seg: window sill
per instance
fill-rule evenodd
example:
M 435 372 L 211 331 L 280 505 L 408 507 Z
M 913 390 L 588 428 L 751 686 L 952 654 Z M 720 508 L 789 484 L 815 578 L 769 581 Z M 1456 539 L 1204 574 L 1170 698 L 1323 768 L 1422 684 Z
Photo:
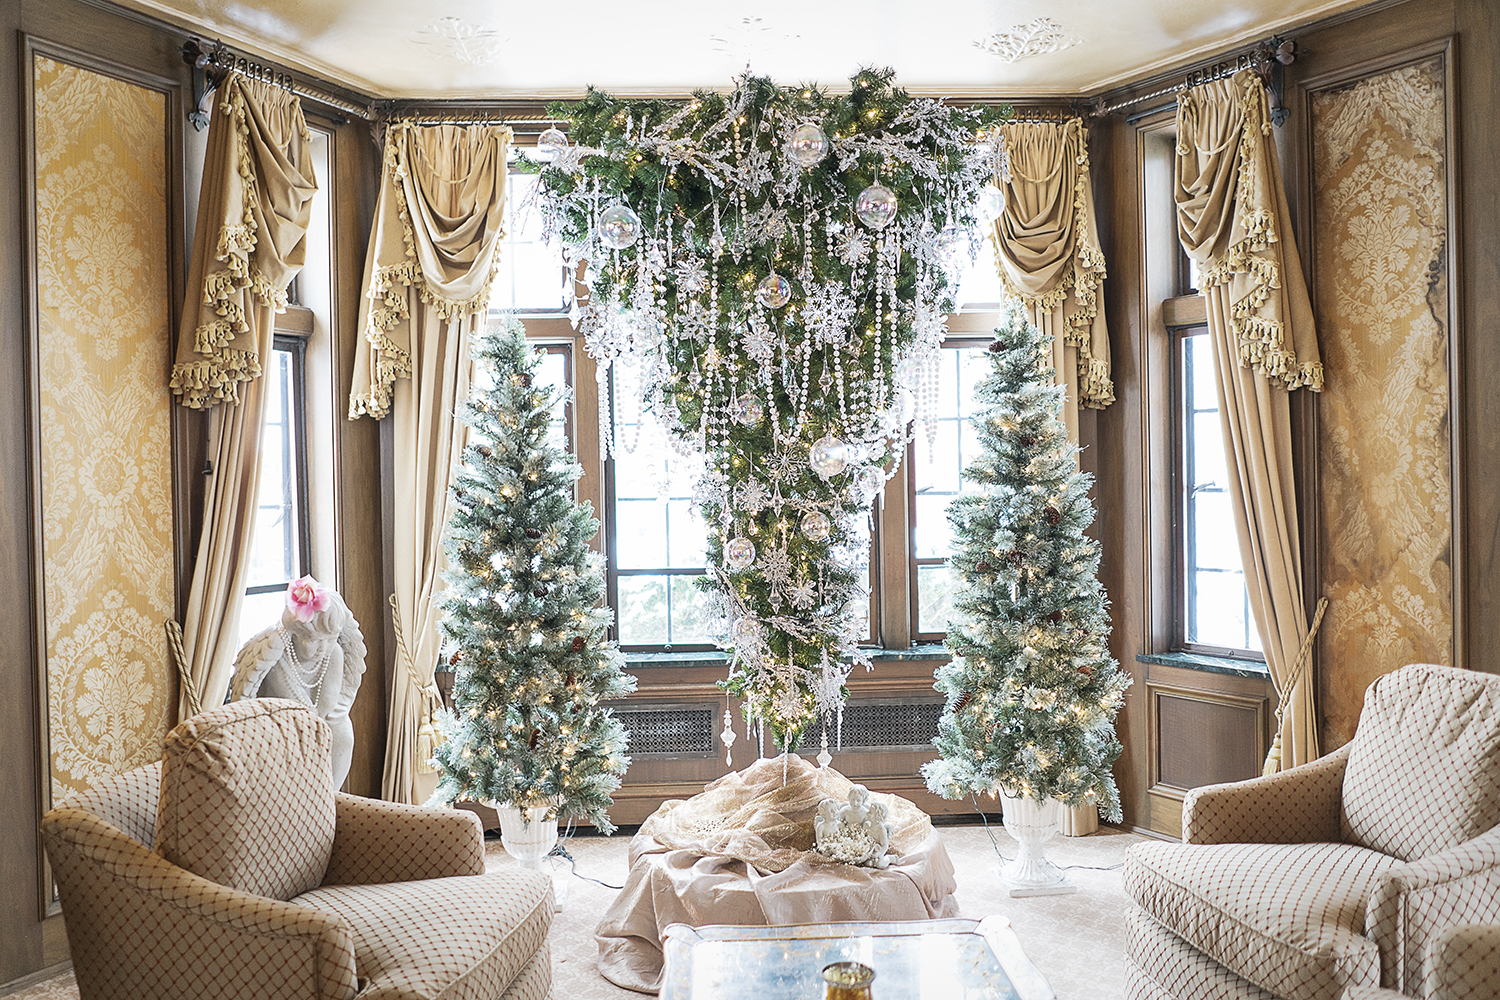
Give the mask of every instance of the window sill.
M 1270 675 L 1265 662 L 1238 658 L 1211 656 L 1196 653 L 1171 652 L 1167 653 L 1137 654 L 1135 659 L 1139 662 L 1242 677 L 1267 679 Z
M 624 652 L 626 666 L 647 667 L 706 667 L 727 665 L 729 658 L 725 653 L 715 650 L 698 650 L 681 652 Z M 920 644 L 907 649 L 893 650 L 871 648 L 866 651 L 873 662 L 944 660 L 949 659 L 949 654 L 942 644 Z

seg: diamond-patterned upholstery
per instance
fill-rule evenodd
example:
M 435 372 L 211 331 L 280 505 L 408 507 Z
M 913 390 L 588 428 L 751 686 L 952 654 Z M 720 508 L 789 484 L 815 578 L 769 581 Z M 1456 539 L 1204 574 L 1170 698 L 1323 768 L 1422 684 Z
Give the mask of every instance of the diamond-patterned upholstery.
M 321 884 L 332 853 L 336 816 L 331 774 L 331 732 L 326 722 L 304 707 L 283 699 L 248 699 L 213 708 L 180 724 L 168 736 L 163 750 L 156 850 L 165 860 L 219 884 L 284 901 Z
M 1436 1000 L 1495 1000 L 1500 997 L 1500 926 L 1474 925 L 1455 925 L 1443 931 L 1429 945 L 1424 972 L 1426 980 L 1432 984 L 1431 996 Z M 1340 1000 L 1405 1000 L 1405 995 L 1397 991 L 1375 988 L 1361 988 L 1347 990 Z
M 1419 663 L 1385 676 L 1370 687 L 1355 739 L 1348 746 L 1313 763 L 1271 776 L 1191 790 L 1184 803 L 1182 844 L 1143 844 L 1130 849 L 1124 884 L 1139 908 L 1129 918 L 1128 996 L 1135 1000 L 1222 998 L 1229 1000 L 1368 1000 L 1383 988 L 1426 1000 L 1443 999 L 1456 962 L 1485 983 L 1485 936 L 1450 943 L 1446 936 L 1458 925 L 1500 921 L 1500 677 Z M 1500 990 L 1471 994 L 1500 1000 Z
M 1500 824 L 1500 686 L 1494 675 L 1426 664 L 1419 669 L 1409 667 L 1381 678 L 1368 690 L 1358 727 L 1358 737 L 1351 745 L 1342 793 L 1342 839 L 1410 862 L 1468 841 Z
M 1125 887 L 1139 907 L 1163 927 L 1235 974 L 1286 1000 L 1332 1000 L 1347 985 L 1379 985 L 1381 972 L 1380 953 L 1363 932 L 1367 900 L 1380 874 L 1397 863 L 1395 859 L 1349 844 L 1229 844 L 1208 846 L 1156 843 L 1137 845 L 1125 874 Z
M 552 919 L 551 881 L 539 873 L 516 870 L 485 876 L 481 827 L 472 813 L 392 804 L 333 793 L 326 757 L 326 725 L 300 706 L 292 709 L 308 718 L 283 717 L 276 702 L 269 718 L 288 740 L 279 753 L 242 732 L 213 736 L 228 716 L 231 730 L 256 714 L 241 715 L 243 701 L 188 720 L 168 738 L 178 747 L 194 746 L 192 781 L 202 782 L 205 772 L 231 776 L 225 787 L 252 788 L 257 767 L 268 766 L 274 780 L 283 780 L 292 763 L 322 754 L 321 787 L 334 807 L 335 825 L 321 885 L 285 901 L 220 884 L 172 863 L 147 845 L 164 840 L 155 829 L 166 768 L 160 762 L 101 782 L 94 789 L 66 800 L 42 819 L 42 837 L 59 889 L 81 1000 L 387 1000 L 545 1000 L 552 976 L 546 938 Z M 187 813 L 173 806 L 174 837 L 212 838 L 215 820 L 235 826 L 233 811 L 207 811 L 200 829 L 186 831 Z M 252 880 L 265 875 L 240 867 Z

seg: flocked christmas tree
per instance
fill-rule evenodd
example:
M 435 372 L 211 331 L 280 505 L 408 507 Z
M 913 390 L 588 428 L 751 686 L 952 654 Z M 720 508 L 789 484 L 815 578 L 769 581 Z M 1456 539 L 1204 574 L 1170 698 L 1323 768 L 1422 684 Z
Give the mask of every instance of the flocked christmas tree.
M 949 699 L 934 742 L 942 756 L 922 768 L 930 790 L 949 799 L 993 791 L 1043 802 L 1052 797 L 1072 806 L 1095 805 L 1110 820 L 1120 819 L 1119 797 L 1110 769 L 1122 750 L 1112 727 L 1129 680 L 1109 653 L 1107 600 L 1097 578 L 1099 545 L 1083 533 L 1095 515 L 1087 493 L 1092 478 L 1077 469 L 1076 453 L 1059 415 L 1064 390 L 1053 385 L 1050 342 L 1013 306 L 990 349 L 994 370 L 975 390 L 981 408 L 974 420 L 982 452 L 963 473 L 980 491 L 957 499 L 947 511 L 956 535 L 951 563 L 963 581 L 945 642 L 954 657 L 937 671 L 937 686 Z
M 455 667 L 455 711 L 439 724 L 445 740 L 434 753 L 442 775 L 438 790 L 440 797 L 509 804 L 523 810 L 541 806 L 612 832 L 606 812 L 628 766 L 624 726 L 599 702 L 622 697 L 635 688 L 615 644 L 605 639 L 613 613 L 603 605 L 603 559 L 586 546 L 599 528 L 590 508 L 574 501 L 573 485 L 582 470 L 547 439 L 555 391 L 536 382 L 537 358 L 517 323 L 487 332 L 475 350 L 476 361 L 491 372 L 492 388 L 477 391 L 462 415 L 474 432 L 454 487 L 455 508 L 448 526 L 449 583 L 444 628 Z

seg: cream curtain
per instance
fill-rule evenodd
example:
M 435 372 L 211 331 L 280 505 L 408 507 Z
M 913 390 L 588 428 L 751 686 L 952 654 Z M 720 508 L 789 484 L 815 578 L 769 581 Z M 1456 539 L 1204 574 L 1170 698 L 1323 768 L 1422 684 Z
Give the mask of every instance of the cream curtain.
M 403 803 L 426 798 L 417 751 L 418 731 L 434 697 L 433 675 L 439 651 L 438 603 L 444 569 L 443 533 L 449 514 L 449 486 L 468 433 L 454 415 L 469 393 L 469 337 L 485 317 L 502 228 L 509 129 L 498 126 L 419 126 L 401 122 L 388 129 L 378 207 L 366 265 L 366 289 L 349 416 L 392 417 L 394 444 L 394 623 L 398 636 L 397 669 L 392 680 L 382 797 Z
M 1056 382 L 1065 388 L 1064 417 L 1070 441 L 1078 443 L 1078 407 L 1101 408 L 1114 401 L 1108 335 L 1102 300 L 1106 265 L 1099 246 L 1090 179 L 1086 129 L 1079 117 L 1053 122 L 1012 122 L 1002 127 L 1004 156 L 996 178 L 1005 198 L 1002 215 L 995 222 L 994 239 L 1002 282 L 1009 293 L 1021 299 L 1034 322 L 1051 341 Z M 1064 811 L 1063 833 L 1074 837 L 1098 829 L 1097 809 L 1081 807 Z
M 1054 122 L 1015 122 L 1003 125 L 1004 158 L 996 179 L 1004 195 L 1004 211 L 993 227 L 1002 284 L 1026 305 L 1035 324 L 1051 338 L 1057 383 L 1067 388 L 1064 416 L 1071 440 L 1078 441 L 1078 407 L 1101 408 L 1114 401 L 1108 337 L 1101 294 L 1106 268 L 1097 235 L 1085 128 L 1080 118 Z
M 275 313 L 285 311 L 287 285 L 304 264 L 306 231 L 317 186 L 308 145 L 311 139 L 297 97 L 273 85 L 232 74 L 219 86 L 209 139 L 180 338 L 170 386 L 185 406 L 208 410 L 208 458 L 213 467 L 205 488 L 202 534 L 197 553 L 185 619 L 179 719 L 224 701 L 237 648 L 238 616 L 248 568 L 248 551 L 255 518 L 262 422 L 261 361 L 270 351 Z
M 1186 251 L 1197 264 L 1219 376 L 1219 394 L 1231 496 L 1251 607 L 1280 700 L 1278 732 L 1266 771 L 1296 766 L 1319 757 L 1310 651 L 1312 631 L 1305 606 L 1291 444 L 1289 390 L 1304 386 L 1318 392 L 1323 378 L 1311 306 L 1299 260 L 1272 135 L 1264 86 L 1250 70 L 1190 89 L 1178 98 L 1175 194 L 1179 235 Z

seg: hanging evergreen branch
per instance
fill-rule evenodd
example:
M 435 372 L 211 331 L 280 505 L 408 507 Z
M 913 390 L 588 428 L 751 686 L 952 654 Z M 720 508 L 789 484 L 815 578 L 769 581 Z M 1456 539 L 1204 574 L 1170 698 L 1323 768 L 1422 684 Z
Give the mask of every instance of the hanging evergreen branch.
M 490 374 L 491 388 L 477 390 L 462 414 L 474 433 L 453 490 L 454 508 L 446 534 L 450 568 L 443 626 L 455 668 L 455 713 L 443 713 L 439 724 L 446 741 L 434 753 L 443 776 L 437 789 L 442 798 L 513 804 L 522 810 L 543 805 L 610 833 L 613 829 L 606 812 L 629 764 L 624 727 L 600 702 L 624 697 L 636 686 L 614 644 L 605 639 L 613 614 L 603 604 L 603 559 L 586 546 L 599 527 L 589 507 L 573 501 L 573 485 L 582 470 L 547 439 L 555 392 L 536 383 L 537 358 L 518 323 L 488 332 L 475 349 L 476 362 Z
M 1053 384 L 1050 343 L 1017 306 L 1012 306 L 990 349 L 995 371 L 975 389 L 980 408 L 973 419 L 981 454 L 963 473 L 981 492 L 960 497 L 947 510 L 956 545 L 950 563 L 963 581 L 945 643 L 954 657 L 937 671 L 937 686 L 949 699 L 934 742 L 942 757 L 922 767 L 929 789 L 949 799 L 1000 791 L 1042 802 L 1053 797 L 1071 806 L 1094 805 L 1111 821 L 1122 816 L 1111 768 L 1122 750 L 1112 727 L 1130 680 L 1108 651 L 1109 605 L 1097 577 L 1099 545 L 1084 533 L 1095 513 L 1087 493 L 1092 478 L 1080 470 L 1059 413 L 1065 390 Z
M 708 461 L 695 495 L 709 529 L 709 589 L 713 630 L 735 655 L 726 689 L 747 699 L 752 715 L 770 722 L 779 745 L 790 747 L 813 718 L 842 706 L 850 664 L 862 662 L 870 504 L 901 459 L 912 414 L 901 396 L 932 371 L 956 285 L 953 248 L 969 240 L 981 189 L 992 175 L 994 148 L 978 141 L 1005 109 L 970 110 L 912 97 L 892 85 L 892 70 L 863 70 L 843 96 L 746 75 L 730 93 L 701 92 L 685 103 L 617 99 L 592 90 L 582 102 L 549 107 L 551 115 L 568 121 L 573 145 L 549 136 L 556 158 L 540 175 L 544 221 L 590 289 L 572 313 L 604 382 L 615 359 L 633 355 L 643 367 L 644 406 Z

